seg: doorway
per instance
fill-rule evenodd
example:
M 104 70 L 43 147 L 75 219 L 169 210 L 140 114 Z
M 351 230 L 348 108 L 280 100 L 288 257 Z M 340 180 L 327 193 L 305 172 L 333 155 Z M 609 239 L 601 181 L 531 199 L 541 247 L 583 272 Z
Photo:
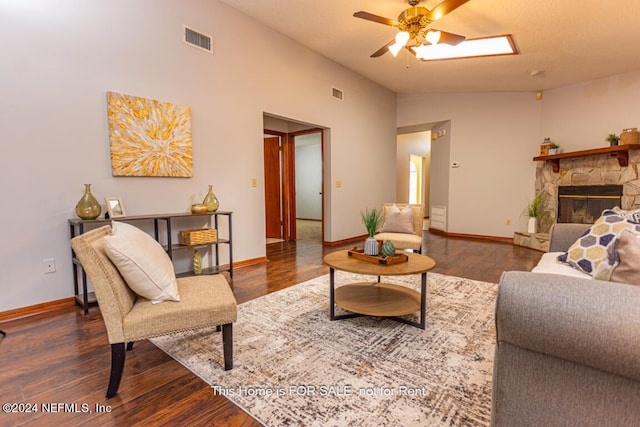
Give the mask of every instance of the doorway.
M 294 135 L 295 157 L 296 236 L 297 240 L 322 242 L 322 189 L 322 164 L 322 132 L 316 131 L 309 133 Z
M 264 138 L 265 228 L 267 244 L 285 241 L 300 240 L 323 242 L 324 238 L 323 153 L 323 130 L 316 127 L 290 132 L 285 132 L 264 128 Z M 270 124 L 275 121 L 271 117 Z
M 396 189 L 396 201 L 403 203 L 422 204 L 425 213 L 425 217 L 429 217 L 430 201 L 430 178 L 431 148 L 431 132 L 428 130 L 425 131 L 412 129 L 407 131 L 399 132 L 397 136 L 397 159 L 396 168 L 397 172 Z

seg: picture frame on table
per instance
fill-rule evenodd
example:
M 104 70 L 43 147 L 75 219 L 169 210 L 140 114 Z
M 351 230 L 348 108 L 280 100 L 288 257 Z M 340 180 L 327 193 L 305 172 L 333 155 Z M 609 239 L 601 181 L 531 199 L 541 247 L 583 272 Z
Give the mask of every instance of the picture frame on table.
M 126 217 L 126 213 L 124 205 L 120 197 L 106 197 L 105 200 L 108 214 L 110 219 L 121 218 Z

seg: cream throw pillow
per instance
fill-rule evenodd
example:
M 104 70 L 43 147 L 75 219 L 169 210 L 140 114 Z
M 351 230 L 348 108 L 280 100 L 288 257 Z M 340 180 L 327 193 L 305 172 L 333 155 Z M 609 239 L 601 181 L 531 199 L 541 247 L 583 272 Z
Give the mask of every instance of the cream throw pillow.
M 622 232 L 617 243 L 617 251 L 618 263 L 614 267 L 610 279 L 611 281 L 637 285 L 640 285 L 640 235 L 626 230 Z
M 161 245 L 148 234 L 134 226 L 122 222 L 112 221 L 112 235 L 104 237 L 104 244 L 107 255 L 116 266 L 128 285 L 135 293 L 156 303 L 167 300 L 180 301 L 173 263 Z
M 401 210 L 394 204 L 386 209 L 385 218 L 381 232 L 394 233 L 401 233 L 414 234 L 413 217 L 413 210 L 411 206 L 407 205 Z

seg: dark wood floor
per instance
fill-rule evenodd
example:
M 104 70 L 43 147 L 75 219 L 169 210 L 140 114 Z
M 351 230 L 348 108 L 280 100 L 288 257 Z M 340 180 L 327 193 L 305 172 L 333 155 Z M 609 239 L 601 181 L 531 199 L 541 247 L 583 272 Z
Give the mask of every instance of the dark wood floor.
M 93 307 L 87 317 L 78 308 L 68 307 L 49 313 L 1 323 L 0 328 L 9 334 L 0 343 L 0 401 L 30 404 L 55 403 L 77 404 L 78 413 L 72 412 L 73 406 L 59 407 L 60 413 L 0 413 L 0 425 L 58 425 L 73 426 L 89 423 L 93 426 L 104 425 L 181 425 L 258 426 L 257 422 L 225 398 L 214 394 L 208 385 L 147 341 L 137 343 L 132 351 L 128 353 L 122 382 L 117 396 L 108 400 L 104 398 L 110 367 L 110 352 L 105 329 L 97 308 Z M 503 243 L 443 237 L 426 232 L 425 237 L 426 254 L 436 260 L 437 266 L 433 271 L 444 274 L 497 283 L 504 270 L 530 270 L 541 256 L 540 252 Z M 324 254 L 341 248 L 323 248 L 319 243 L 299 242 L 267 245 L 268 264 L 235 269 L 233 283 L 236 299 L 241 303 L 327 273 L 328 269 L 322 262 Z M 96 412 L 96 405 L 106 408 L 111 412 Z M 93 413 L 82 413 L 85 403 Z

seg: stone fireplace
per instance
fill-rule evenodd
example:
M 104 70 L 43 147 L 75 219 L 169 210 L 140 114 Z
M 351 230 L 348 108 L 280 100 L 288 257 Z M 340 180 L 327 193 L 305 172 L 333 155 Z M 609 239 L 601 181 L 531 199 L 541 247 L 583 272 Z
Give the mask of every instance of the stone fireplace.
M 628 149 L 628 161 L 622 162 L 610 153 L 580 156 L 580 152 L 563 154 L 558 156 L 567 156 L 559 159 L 559 167 L 548 161 L 537 161 L 535 189 L 536 193 L 543 191 L 542 215 L 539 219 L 539 232 L 548 233 L 551 226 L 561 217 L 560 221 L 567 222 L 583 222 L 592 223 L 599 215 L 602 210 L 614 206 L 619 206 L 623 209 L 640 209 L 640 181 L 639 177 L 640 159 L 640 149 Z M 566 187 L 572 188 L 568 192 L 578 193 L 595 189 L 605 193 L 588 208 L 586 196 L 569 208 L 576 211 L 577 219 L 565 220 L 568 207 L 559 207 L 563 200 L 570 197 L 560 197 L 562 192 L 567 192 Z M 554 173 L 554 167 L 559 170 Z

